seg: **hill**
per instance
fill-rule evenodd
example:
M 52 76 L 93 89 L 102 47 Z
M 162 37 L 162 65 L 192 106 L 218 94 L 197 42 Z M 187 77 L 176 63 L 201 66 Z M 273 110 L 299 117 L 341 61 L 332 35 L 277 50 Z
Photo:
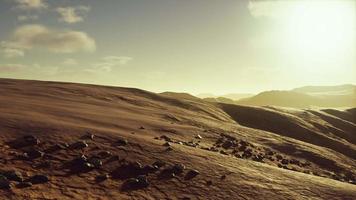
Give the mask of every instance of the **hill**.
M 257 107 L 208 102 L 185 94 L 164 93 L 158 94 L 133 88 L 109 87 L 83 84 L 0 79 L 0 187 L 9 183 L 10 189 L 0 188 L 0 195 L 8 199 L 186 199 L 356 199 L 356 140 L 355 109 L 341 110 L 328 109 L 320 110 L 313 109 L 305 110 L 274 107 Z

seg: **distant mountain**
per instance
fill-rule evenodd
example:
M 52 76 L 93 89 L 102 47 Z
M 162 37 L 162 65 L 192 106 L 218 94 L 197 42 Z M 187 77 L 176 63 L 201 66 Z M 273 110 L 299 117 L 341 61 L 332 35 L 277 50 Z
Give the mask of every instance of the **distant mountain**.
M 299 108 L 322 107 L 356 107 L 356 86 L 352 85 L 341 85 L 339 86 L 309 86 L 298 88 L 288 91 L 271 91 L 263 92 L 257 95 L 250 98 L 243 99 L 235 102 L 235 104 L 244 105 L 264 106 L 267 105 L 289 107 Z
M 216 95 L 209 93 L 203 93 L 201 94 L 195 95 L 200 98 L 210 100 L 215 99 L 215 101 L 219 101 L 218 97 L 219 98 L 224 98 L 219 100 L 225 100 L 227 99 L 235 101 L 238 100 L 245 98 L 251 97 L 255 95 L 254 94 L 248 93 L 232 93 L 221 95 Z

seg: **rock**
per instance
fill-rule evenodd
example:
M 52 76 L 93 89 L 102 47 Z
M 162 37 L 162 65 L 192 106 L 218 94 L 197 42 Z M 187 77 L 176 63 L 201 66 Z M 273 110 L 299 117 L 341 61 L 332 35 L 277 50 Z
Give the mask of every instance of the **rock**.
M 102 182 L 110 178 L 110 175 L 108 174 L 100 174 L 102 175 L 98 175 L 96 178 L 97 183 L 98 182 Z
M 96 168 L 100 168 L 103 164 L 101 160 L 97 157 L 93 157 L 89 159 L 88 162 L 94 166 Z
M 88 132 L 86 132 L 88 133 L 81 138 L 86 139 L 88 139 L 93 140 L 95 137 L 95 135 Z
M 13 148 L 20 148 L 30 146 L 38 145 L 40 142 L 35 136 L 29 135 L 27 135 L 23 137 L 15 140 L 15 141 L 10 142 L 9 145 L 10 146 Z
M 18 184 L 15 186 L 18 188 L 23 188 L 32 187 L 33 184 L 30 182 L 22 182 Z
M 167 142 L 163 144 L 163 146 L 167 146 L 168 147 L 172 145 L 168 142 Z
M 276 155 L 276 159 L 279 160 L 283 159 L 283 156 L 279 155 Z
M 146 129 L 142 126 L 140 126 L 139 129 L 144 130 L 142 129 Z
M 144 171 L 142 166 L 141 163 L 137 162 L 128 162 L 130 163 L 125 163 L 117 168 L 112 172 L 111 171 L 111 176 L 116 179 L 123 179 L 136 177 L 136 176 L 145 174 L 145 171 Z
M 0 175 L 0 189 L 11 189 L 11 184 L 9 180 L 4 176 Z
M 49 179 L 46 175 L 35 175 L 31 177 L 28 181 L 32 183 L 33 184 L 41 184 L 46 183 L 50 180 Z
M 206 181 L 207 186 L 210 186 L 214 183 L 210 180 Z
M 30 150 L 24 153 L 26 153 L 28 157 L 28 159 L 29 159 L 31 160 L 43 157 L 45 154 L 45 153 L 38 150 L 37 150 L 34 149 Z
M 163 136 L 160 136 L 160 138 L 168 142 L 173 142 L 172 139 L 165 135 L 161 135 Z
M 109 157 L 113 155 L 112 154 L 110 151 L 102 151 L 97 154 L 100 158 L 104 159 Z
M 21 182 L 23 181 L 23 177 L 21 173 L 19 171 L 11 170 L 9 171 L 5 171 L 1 173 L 4 176 L 9 180 L 14 181 Z
M 118 146 L 124 146 L 128 144 L 128 141 L 127 140 L 123 138 L 121 138 L 117 139 L 118 140 L 114 143 Z
M 135 190 L 144 188 L 149 186 L 149 183 L 146 176 L 145 175 L 141 175 L 136 178 L 131 178 L 124 182 L 124 184 L 122 186 L 122 190 Z
M 202 136 L 198 134 L 198 135 L 195 136 L 196 139 L 202 139 Z
M 219 178 L 222 180 L 226 179 L 226 175 L 223 175 Z
M 89 163 L 87 157 L 84 155 L 79 156 L 81 157 L 76 158 L 69 163 L 69 167 L 72 173 L 78 173 L 87 172 L 95 168 L 95 166 L 93 164 Z
M 287 159 L 282 159 L 281 163 L 284 165 L 287 165 L 289 162 L 289 160 Z
M 185 177 L 185 179 L 191 179 L 195 177 L 201 173 L 197 170 L 192 170 L 188 171 L 188 172 Z
M 79 141 L 77 142 L 76 142 L 70 145 L 70 148 L 73 149 L 83 149 L 89 146 L 88 145 L 85 141 Z
M 182 164 L 175 164 L 172 168 L 173 173 L 175 173 L 177 175 L 182 174 L 180 173 L 184 173 L 183 172 L 185 168 L 186 167 Z
M 171 147 L 169 147 L 165 150 L 168 151 L 172 151 L 174 149 Z
M 145 165 L 142 170 L 143 170 L 143 171 L 145 174 L 152 173 L 158 170 L 159 170 L 158 166 L 152 165 Z
M 233 142 L 229 140 L 225 141 L 222 145 L 222 146 L 224 149 L 228 149 L 233 146 Z
M 160 168 L 166 165 L 167 164 L 163 161 L 160 160 L 156 161 L 151 165 L 156 166 L 159 168 Z
M 227 155 L 229 154 L 225 151 L 223 150 L 222 150 L 220 150 L 220 154 Z

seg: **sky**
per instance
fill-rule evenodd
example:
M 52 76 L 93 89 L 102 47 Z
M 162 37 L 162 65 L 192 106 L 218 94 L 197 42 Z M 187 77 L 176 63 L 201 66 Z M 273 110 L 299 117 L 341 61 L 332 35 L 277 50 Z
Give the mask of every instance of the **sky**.
M 284 90 L 309 85 L 333 85 L 349 83 L 356 84 L 356 3 L 352 0 L 291 0 L 287 1 L 225 0 L 62 0 L 0 0 L 0 78 L 10 78 L 63 81 L 139 88 L 155 92 L 172 91 L 196 94 L 203 93 L 223 94 L 228 93 L 256 93 L 271 89 Z

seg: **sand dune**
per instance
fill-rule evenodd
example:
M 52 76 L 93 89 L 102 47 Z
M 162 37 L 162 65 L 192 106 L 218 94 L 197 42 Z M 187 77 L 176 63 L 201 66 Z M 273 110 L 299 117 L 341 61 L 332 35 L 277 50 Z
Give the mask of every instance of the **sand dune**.
M 0 175 L 3 171 L 14 170 L 20 173 L 25 179 L 38 175 L 45 175 L 49 178 L 48 182 L 24 188 L 17 187 L 18 181 L 11 181 L 11 189 L 0 189 L 0 195 L 8 199 L 356 199 L 356 194 L 356 136 L 355 111 L 351 109 L 343 111 L 330 109 L 322 110 L 305 110 L 274 107 L 252 107 L 208 102 L 185 94 L 166 93 L 158 94 L 132 88 L 109 87 L 69 83 L 64 83 L 0 79 Z M 101 158 L 102 166 L 85 171 L 78 171 L 66 167 L 69 162 L 82 154 L 91 159 L 103 152 L 111 152 L 107 159 Z M 31 135 L 41 142 L 30 147 L 14 146 L 14 140 L 19 141 L 24 135 Z M 87 146 L 79 149 L 69 147 L 50 152 L 52 146 L 63 143 L 72 144 L 85 139 Z M 23 152 L 44 151 L 41 157 L 23 159 Z M 138 180 L 138 175 L 144 175 L 148 185 L 136 184 L 129 182 Z M 181 171 L 170 173 L 175 164 L 185 165 Z M 158 160 L 165 162 L 166 166 L 151 165 Z M 105 181 L 97 181 L 98 176 L 109 175 Z M 151 166 L 153 171 L 144 171 Z M 88 138 L 88 132 L 95 136 Z

